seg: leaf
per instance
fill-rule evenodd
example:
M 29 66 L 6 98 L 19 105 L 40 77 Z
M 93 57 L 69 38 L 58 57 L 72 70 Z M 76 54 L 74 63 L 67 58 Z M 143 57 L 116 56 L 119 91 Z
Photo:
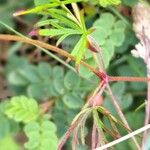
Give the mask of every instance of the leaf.
M 41 78 L 44 79 L 49 79 L 50 78 L 52 74 L 52 70 L 51 66 L 47 63 L 41 62 L 40 64 L 39 62 L 38 68 L 38 72 Z
M 28 80 L 26 79 L 22 76 L 20 74 L 18 71 L 19 70 L 14 70 L 16 71 L 13 71 L 7 75 L 9 76 L 7 77 L 10 84 L 20 86 L 24 86 L 28 84 Z
M 136 112 L 127 112 L 125 115 L 127 120 L 130 125 L 130 127 L 134 130 L 138 129 L 144 125 L 144 114 L 145 116 L 144 112 L 140 111 Z
M 124 2 L 122 3 L 128 6 L 132 7 L 138 3 L 138 0 L 131 0 L 133 1 L 129 0 L 121 0 Z
M 39 0 L 34 0 L 35 7 L 36 6 L 37 6 L 45 4 L 49 4 L 50 2 L 50 0 L 41 0 L 43 1 Z
M 56 44 L 57 47 L 65 38 L 66 38 L 71 34 L 65 34 L 61 36 L 58 40 Z
M 22 68 L 18 69 L 19 74 L 27 80 L 32 83 L 39 82 L 40 78 L 38 74 L 37 68 L 35 66 L 31 65 L 30 65 L 28 66 L 27 66 L 22 69 L 20 69 Z
M 67 107 L 73 109 L 77 109 L 82 107 L 84 103 L 80 96 L 79 96 L 75 93 L 69 93 L 65 95 L 64 94 L 63 101 Z
M 65 29 L 41 29 L 39 30 L 39 34 L 43 36 L 51 36 L 51 37 L 60 35 L 69 34 L 69 35 L 74 34 L 81 34 L 81 32 L 77 30 L 64 28 Z
M 0 149 L 3 150 L 19 150 L 22 148 L 20 147 L 19 146 L 15 141 L 12 136 L 8 135 L 6 137 L 0 140 L 1 149 L 0 147 Z
M 23 15 L 31 13 L 39 13 L 43 12 L 43 11 L 48 9 L 51 8 L 59 6 L 65 4 L 63 5 L 69 4 L 75 2 L 79 2 L 83 0 L 63 0 L 62 2 L 61 0 L 61 4 L 59 1 L 53 1 L 52 3 L 46 4 L 44 3 L 43 5 L 37 6 L 34 8 L 23 11 L 16 12 L 14 15 L 15 16 Z
M 97 42 L 101 44 L 101 45 L 105 43 L 106 38 L 109 31 L 108 32 L 106 31 L 101 27 L 97 27 L 96 29 L 95 27 L 95 32 L 94 32 L 91 34 L 95 39 Z
M 52 71 L 52 74 L 53 78 L 57 78 L 55 79 L 59 78 L 63 78 L 64 76 L 64 69 L 63 68 L 59 66 L 55 66 Z
M 99 4 L 104 7 L 106 7 L 110 5 L 117 5 L 121 3 L 121 0 L 99 0 Z
M 110 36 L 111 41 L 112 41 L 115 46 L 121 46 L 121 45 L 124 41 L 125 40 L 124 29 L 122 33 L 120 33 L 120 29 L 115 30 L 117 29 L 113 30 Z
M 116 83 L 112 85 L 112 90 L 113 94 L 116 98 L 118 101 L 119 105 L 123 106 L 124 105 L 124 109 L 125 108 L 127 107 L 122 103 L 124 103 L 125 99 L 123 99 L 123 95 L 125 91 L 125 87 L 126 89 L 125 84 L 126 83 L 120 82 Z M 117 113 L 115 108 L 112 102 L 113 101 L 111 101 L 109 96 L 107 96 L 104 101 L 104 106 L 114 115 L 118 114 Z M 130 99 L 129 100 L 130 102 Z
M 65 92 L 64 81 L 64 79 L 62 78 L 57 78 L 56 80 L 55 78 L 53 82 L 54 84 L 53 83 L 54 87 L 58 93 L 62 95 L 65 94 L 66 90 Z
M 1 113 L 0 115 L 0 139 L 4 138 L 4 137 L 10 133 L 10 127 L 8 119 L 4 116 L 1 116 Z
M 80 78 L 77 74 L 72 71 L 68 71 L 65 76 L 64 80 L 64 84 L 66 87 L 67 88 L 71 90 L 72 89 L 78 88 L 80 84 Z
M 44 84 L 45 83 L 40 82 L 42 83 L 34 83 L 28 86 L 27 90 L 27 94 L 31 97 L 32 97 L 38 100 L 42 100 L 47 99 L 47 94 L 45 88 L 46 88 Z
M 81 32 L 81 29 L 79 25 L 72 19 L 68 17 L 68 12 L 60 10 L 61 9 L 52 9 L 50 10 L 49 11 L 51 16 L 57 20 L 59 25 L 64 26 L 62 27 L 66 27 L 77 30 Z
M 51 25 L 55 27 L 56 28 L 60 28 L 60 29 L 64 27 L 61 27 L 58 23 L 60 22 L 56 19 L 49 19 L 45 20 L 41 19 L 41 21 L 37 22 L 35 25 L 35 27 L 40 27 L 48 25 Z
M 110 13 L 102 13 L 100 17 L 101 18 L 99 18 L 94 22 L 93 27 L 98 28 L 99 28 L 99 27 L 104 29 L 105 31 L 105 33 L 106 31 L 108 35 L 110 29 L 114 26 L 116 18 L 114 17 L 115 16 Z
M 80 39 L 72 51 L 71 54 L 76 57 L 76 63 L 79 64 L 80 64 L 81 59 L 82 59 L 84 54 L 86 50 L 87 42 L 87 38 L 86 40 L 87 36 L 86 38 L 83 34 Z
M 124 95 L 121 101 L 121 106 L 122 110 L 125 110 L 130 107 L 133 102 L 133 99 L 131 94 L 128 94 Z
M 25 127 L 24 130 L 28 138 L 28 142 L 25 143 L 25 145 L 26 149 L 37 150 L 49 150 L 50 148 L 54 150 L 57 150 L 58 139 L 56 135 L 56 128 L 55 124 L 48 120 L 41 120 L 41 123 L 35 122 L 28 123 Z
M 91 34 L 100 46 L 101 46 L 103 58 L 104 60 L 105 68 L 108 68 L 109 66 L 109 64 L 114 54 L 115 50 L 118 46 L 121 46 L 125 39 L 125 32 L 126 26 L 122 20 L 118 20 L 110 13 L 103 13 L 100 18 L 95 21 L 93 25 L 93 28 L 95 28 L 95 32 L 94 32 Z
M 113 44 L 111 40 L 107 40 L 102 46 L 102 54 L 104 62 L 105 68 L 109 68 L 108 67 L 110 63 L 110 59 L 111 60 L 114 54 L 115 50 Z
M 9 102 L 5 111 L 5 113 L 8 117 L 13 119 L 14 120 L 18 122 L 22 122 L 27 123 L 35 120 L 39 117 L 40 111 L 37 103 L 34 99 L 25 97 L 26 96 L 18 96 L 11 98 L 10 104 Z
M 117 98 L 120 99 L 123 95 L 125 91 L 126 85 L 126 84 L 122 82 L 118 82 L 118 83 L 113 84 L 112 89 L 112 91 Z

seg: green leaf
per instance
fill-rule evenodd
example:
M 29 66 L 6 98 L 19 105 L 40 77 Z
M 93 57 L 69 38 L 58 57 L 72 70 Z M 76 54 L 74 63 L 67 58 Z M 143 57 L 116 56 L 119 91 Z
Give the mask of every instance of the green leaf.
M 94 32 L 91 34 L 100 45 L 104 44 L 107 37 L 107 35 L 109 31 L 108 32 L 101 27 L 97 27 L 97 29 L 95 26 L 95 32 Z
M 109 34 L 110 31 L 109 30 L 114 26 L 116 18 L 114 17 L 115 16 L 110 13 L 102 13 L 99 19 L 98 19 L 94 22 L 93 27 L 98 28 L 99 28 L 99 27 L 104 29 L 106 31 L 104 32 L 108 32 L 105 34 Z
M 128 94 L 124 95 L 121 101 L 121 106 L 122 110 L 125 110 L 130 107 L 133 102 L 133 99 L 131 94 Z
M 52 70 L 51 66 L 47 63 L 41 62 L 40 64 L 39 62 L 38 68 L 38 72 L 41 78 L 44 79 L 49 79 L 52 74 Z
M 55 19 L 46 19 L 48 20 L 43 20 L 38 22 L 35 26 L 36 27 L 40 27 L 48 25 L 50 25 L 58 29 L 62 29 L 64 28 L 60 25 L 59 24 L 59 20 Z
M 18 122 L 22 122 L 27 123 L 35 120 L 39 117 L 40 111 L 37 103 L 34 99 L 25 97 L 26 96 L 18 96 L 11 98 L 10 104 L 9 102 L 5 111 L 5 113 L 8 117 L 13 119 L 14 120 Z
M 65 95 L 64 94 L 63 101 L 67 107 L 73 109 L 77 109 L 82 107 L 84 103 L 80 96 L 75 93 L 69 93 Z
M 91 79 L 89 78 L 91 77 L 95 74 L 92 72 L 86 67 L 81 64 L 80 66 L 80 70 L 79 71 L 81 76 L 87 79 Z M 94 63 L 92 56 L 91 58 L 87 59 L 86 58 L 86 62 L 90 65 L 94 67 L 96 67 L 95 61 Z M 95 82 L 95 79 L 94 80 Z M 89 82 L 89 84 L 90 84 L 90 83 Z
M 27 80 L 32 83 L 39 82 L 40 78 L 38 74 L 37 68 L 35 66 L 31 65 L 30 65 L 28 66 L 27 66 L 22 69 L 20 69 L 22 68 L 18 69 L 19 74 Z
M 46 91 L 45 88 L 46 88 L 43 82 L 41 83 L 34 83 L 28 86 L 27 91 L 28 96 L 32 97 L 38 100 L 43 100 L 47 99 Z
M 77 34 L 81 34 L 81 32 L 77 30 L 64 28 L 65 29 L 43 29 L 39 30 L 39 34 L 43 36 L 51 36 L 51 37 L 65 34 L 70 34 L 68 35 Z
M 111 41 L 112 41 L 115 46 L 121 46 L 122 42 L 123 43 L 125 39 L 124 30 L 123 31 L 121 34 L 120 29 L 116 29 L 114 30 L 113 30 L 110 36 Z
M 128 6 L 132 7 L 138 3 L 138 0 L 131 0 L 133 1 L 129 0 L 121 0 L 124 2 L 122 3 Z
M 28 138 L 28 142 L 25 143 L 26 150 L 27 149 L 35 150 L 47 150 L 51 148 L 51 149 L 56 150 L 57 150 L 58 139 L 56 135 L 56 128 L 55 124 L 48 120 L 41 120 L 41 123 L 36 122 L 32 122 L 27 124 L 24 129 L 25 133 L 26 134 Z
M 37 6 L 45 4 L 49 4 L 50 2 L 50 0 L 34 0 L 35 7 L 36 6 Z
M 55 66 L 52 71 L 52 74 L 53 78 L 63 78 L 64 76 L 64 69 L 63 68 L 59 66 Z
M 8 135 L 8 134 L 10 131 L 10 127 L 8 119 L 4 116 L 1 116 L 1 113 L 0 115 L 0 139 L 3 138 L 7 135 Z
M 65 34 L 61 36 L 58 40 L 56 44 L 57 47 L 65 38 L 66 38 L 71 34 Z
M 99 0 L 99 4 L 104 7 L 106 7 L 110 5 L 119 5 L 121 2 L 121 0 Z
M 16 70 L 11 72 L 7 75 L 9 76 L 7 77 L 10 84 L 20 86 L 24 86 L 28 84 L 28 80 L 26 79 L 22 76 L 20 74 L 18 71 L 19 70 Z
M 56 1 L 52 1 L 52 3 L 46 4 L 45 3 L 42 5 L 38 6 L 34 8 L 19 12 L 15 13 L 16 16 L 23 15 L 31 13 L 40 13 L 45 11 L 43 10 L 46 10 L 50 8 L 59 7 L 57 6 L 65 5 L 76 2 L 80 2 L 84 0 L 65 0 L 61 1 L 61 4 L 60 2 L 55 0 Z M 37 4 L 41 3 L 43 2 L 39 2 L 38 0 Z
M 76 63 L 79 64 L 80 64 L 80 62 L 84 55 L 86 50 L 87 44 L 87 37 L 84 35 L 82 35 L 80 39 L 72 51 L 71 54 L 76 57 Z
M 118 99 L 122 98 L 123 95 L 125 91 L 126 85 L 124 82 L 119 82 L 114 84 L 113 83 L 112 90 L 112 91 L 114 94 Z
M 92 35 L 94 38 L 98 43 L 101 46 L 102 50 L 103 59 L 104 59 L 105 68 L 108 68 L 109 66 L 109 64 L 114 54 L 115 50 L 117 47 L 122 45 L 125 39 L 125 32 L 126 26 L 122 20 L 118 20 L 110 13 L 103 13 L 100 18 L 95 21 L 93 25 L 93 28 L 95 28 L 95 32 L 92 33 Z
M 102 44 L 102 54 L 104 62 L 105 68 L 109 68 L 108 67 L 110 63 L 110 59 L 111 60 L 114 54 L 115 49 L 114 48 L 113 44 L 111 40 L 107 40 L 104 44 L 103 46 Z
M 64 80 L 64 84 L 66 87 L 67 88 L 71 90 L 72 89 L 78 88 L 80 84 L 80 78 L 77 74 L 72 71 L 68 71 L 65 76 Z
M 124 109 L 128 107 L 126 105 L 128 104 L 124 105 L 126 104 L 123 104 L 125 100 L 124 98 L 123 100 L 123 95 L 125 91 L 125 87 L 126 89 L 125 84 L 126 83 L 120 82 L 116 83 L 112 85 L 112 90 L 113 94 L 116 98 L 118 101 L 119 105 L 122 105 L 120 106 L 124 108 Z M 104 105 L 113 115 L 116 115 L 117 113 L 115 108 L 112 102 L 113 101 L 111 101 L 109 96 L 108 96 L 105 98 Z M 130 102 L 130 99 L 129 100 Z
M 9 135 L 4 138 L 0 140 L 0 145 L 1 145 L 0 149 L 3 150 L 19 150 L 22 148 L 20 147 L 19 146 L 12 137 L 12 136 Z
M 81 32 L 81 29 L 79 25 L 72 19 L 70 19 L 67 15 L 69 14 L 65 11 L 63 11 L 59 9 L 53 9 L 49 10 L 50 15 L 58 21 L 58 24 L 64 27 L 66 27 L 77 30 Z
M 138 129 L 144 125 L 144 114 L 145 116 L 144 112 L 140 111 L 136 112 L 127 112 L 127 114 L 125 114 L 127 120 L 131 128 L 134 130 Z
M 64 79 L 62 78 L 56 78 L 58 79 L 54 79 L 53 83 L 54 87 L 58 93 L 62 95 L 65 94 L 66 90 L 65 92 L 64 81 Z

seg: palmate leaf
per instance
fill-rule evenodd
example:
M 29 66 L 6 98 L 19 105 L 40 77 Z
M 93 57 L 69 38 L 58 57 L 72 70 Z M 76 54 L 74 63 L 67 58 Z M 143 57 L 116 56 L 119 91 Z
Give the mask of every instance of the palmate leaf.
M 11 99 L 10 104 L 9 102 L 6 108 L 5 113 L 8 117 L 13 119 L 14 120 L 18 122 L 22 122 L 27 123 L 35 120 L 39 117 L 40 111 L 37 103 L 34 99 L 25 97 L 26 96 L 16 96 Z
M 15 15 L 20 15 L 30 13 L 39 13 L 48 16 L 49 16 L 53 19 L 49 19 L 41 22 L 36 25 L 36 26 L 40 27 L 46 25 L 50 25 L 53 27 L 50 29 L 39 29 L 37 33 L 40 35 L 45 36 L 49 36 L 53 37 L 55 36 L 59 36 L 59 41 L 55 44 L 58 45 L 67 37 L 71 35 L 81 35 L 81 37 L 80 39 L 74 48 L 71 54 L 76 57 L 76 64 L 78 64 L 79 66 L 81 59 L 82 59 L 87 48 L 87 36 L 94 30 L 87 30 L 86 27 L 84 17 L 84 13 L 82 10 L 81 12 L 79 11 L 75 13 L 75 16 L 65 5 L 67 4 L 76 2 L 80 2 L 82 0 L 67 0 L 61 1 L 57 0 L 59 1 L 54 1 L 49 4 L 43 5 L 38 6 L 33 9 L 32 9 L 18 13 Z M 58 6 L 62 7 L 60 8 L 62 9 L 54 8 Z

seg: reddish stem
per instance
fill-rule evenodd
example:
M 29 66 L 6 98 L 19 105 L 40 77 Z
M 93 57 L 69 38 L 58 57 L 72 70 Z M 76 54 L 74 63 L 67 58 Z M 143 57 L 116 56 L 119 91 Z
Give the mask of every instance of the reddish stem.
M 126 77 L 112 76 L 108 76 L 108 80 L 111 81 L 119 81 L 132 82 L 146 82 L 150 81 L 150 78 L 144 77 Z

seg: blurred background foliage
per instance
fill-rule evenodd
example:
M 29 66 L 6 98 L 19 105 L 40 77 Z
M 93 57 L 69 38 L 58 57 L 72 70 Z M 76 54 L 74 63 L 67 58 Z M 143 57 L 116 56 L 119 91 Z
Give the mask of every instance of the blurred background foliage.
M 13 42 L 14 43 L 0 41 L 0 97 L 1 101 L 0 106 L 0 150 L 17 150 L 24 149 L 23 145 L 25 142 L 25 149 L 31 149 L 48 150 L 52 146 L 53 146 L 52 150 L 55 150 L 58 140 L 56 137 L 60 138 L 68 128 L 72 120 L 86 102 L 88 98 L 98 84 L 98 79 L 84 67 L 81 64 L 80 72 L 80 76 L 71 70 L 70 70 L 38 49 L 30 45 Z M 139 0 L 122 0 L 122 4 L 116 7 L 111 6 L 104 8 L 99 5 L 99 0 L 90 0 L 87 2 L 80 3 L 80 7 L 84 9 L 86 14 L 85 20 L 88 27 L 94 27 L 96 31 L 91 34 L 97 41 L 101 45 L 106 69 L 107 67 L 108 74 L 119 76 L 146 76 L 146 69 L 143 61 L 132 57 L 130 52 L 138 41 L 132 29 L 132 18 L 131 14 L 132 8 Z M 120 105 L 132 129 L 137 129 L 143 126 L 144 122 L 144 109 L 140 109 L 135 113 L 135 109 L 145 101 L 146 97 L 146 83 L 112 83 L 112 89 L 114 94 L 118 99 Z M 35 121 L 27 124 L 20 121 L 12 120 L 9 110 L 6 106 L 11 96 L 19 96 L 23 95 L 29 98 L 33 98 L 37 101 L 33 105 L 39 105 L 46 102 L 50 102 L 50 108 L 46 114 L 50 117 L 44 116 L 41 124 L 39 124 Z M 30 8 L 34 7 L 34 1 L 28 0 L 24 1 L 12 0 L 0 0 L 0 20 L 18 31 L 27 35 L 32 30 L 35 23 L 39 20 L 39 16 L 35 15 L 25 15 L 27 16 L 13 18 L 12 14 L 18 10 Z M 69 51 L 73 48 L 79 36 L 71 36 L 62 41 L 63 42 L 59 46 Z M 116 146 L 114 150 L 127 149 L 136 149 L 130 140 L 129 140 Z M 104 105 L 113 115 L 117 115 L 113 106 L 108 97 L 104 94 Z M 44 37 L 38 37 L 38 39 L 49 43 L 55 45 L 57 38 L 49 39 Z M 87 51 L 85 55 L 86 61 L 95 67 L 91 54 Z M 77 150 L 84 150 L 89 149 L 90 144 L 88 144 L 90 132 L 86 136 L 87 141 L 85 146 L 79 146 Z M 4 26 L 0 25 L 0 33 L 11 33 Z M 88 123 L 86 124 L 87 130 L 90 131 L 92 123 L 90 122 L 91 118 L 90 117 Z M 101 117 L 105 125 L 109 126 L 108 121 L 105 117 Z M 70 142 L 68 142 L 65 147 L 66 150 L 70 150 Z M 46 137 L 48 141 L 42 141 L 42 136 Z M 53 139 L 52 145 L 45 144 Z M 48 135 L 44 132 L 48 130 L 52 131 Z M 121 129 L 120 130 L 122 135 L 126 133 Z M 20 115 L 16 111 L 13 115 Z M 44 143 L 45 147 L 38 147 Z M 26 106 L 27 104 L 21 105 L 16 103 L 16 105 Z M 35 0 L 36 4 L 39 2 Z

